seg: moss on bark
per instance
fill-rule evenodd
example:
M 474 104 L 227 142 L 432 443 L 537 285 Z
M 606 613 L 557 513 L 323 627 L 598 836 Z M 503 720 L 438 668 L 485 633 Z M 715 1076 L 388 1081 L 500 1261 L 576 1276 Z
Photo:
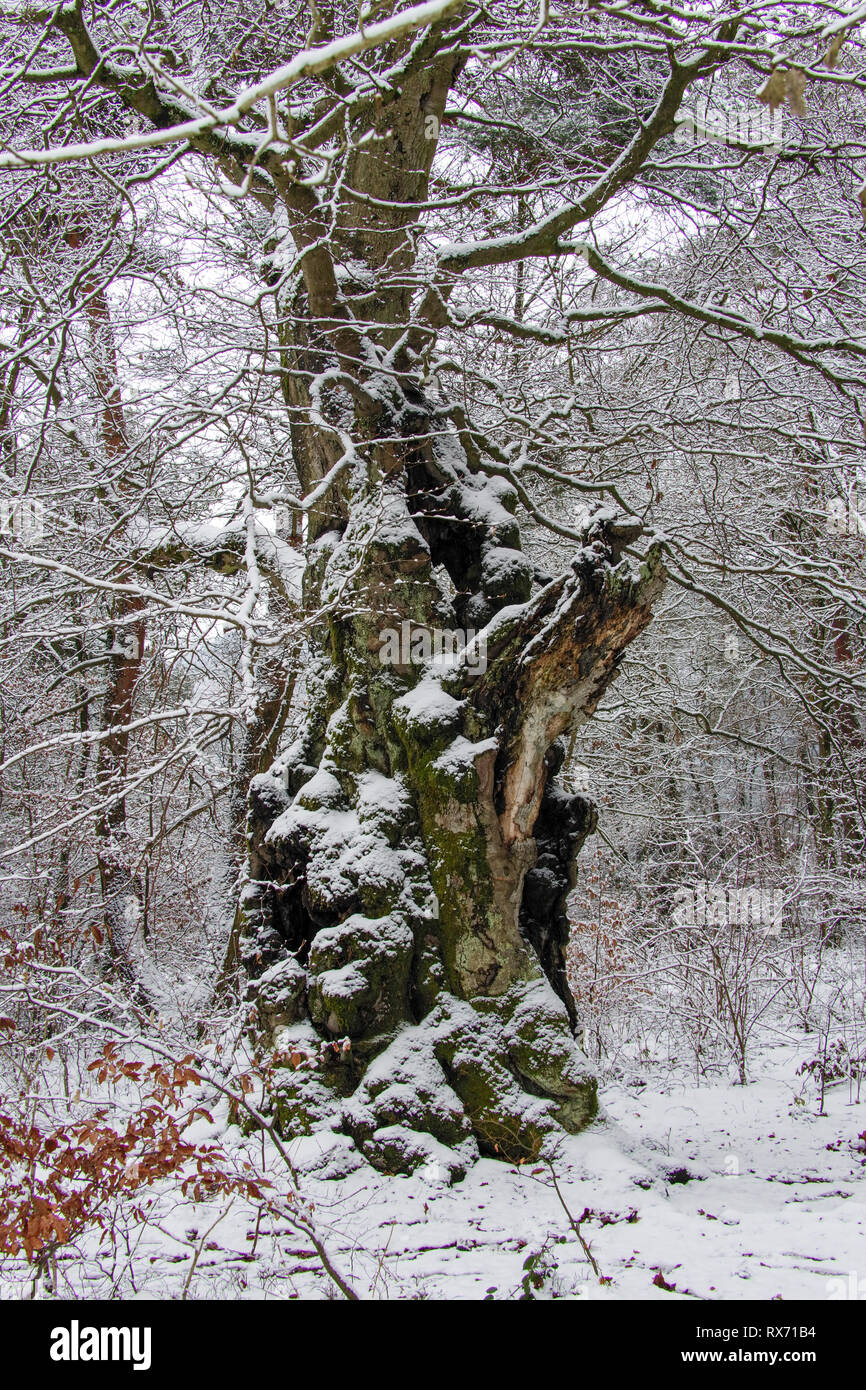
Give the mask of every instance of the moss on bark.
M 647 623 L 664 575 L 657 555 L 639 568 L 619 555 L 624 538 L 609 521 L 594 524 L 571 570 L 533 595 L 512 512 L 515 497 L 500 481 L 470 474 L 454 448 L 446 459 L 413 443 L 400 475 L 381 462 L 356 476 L 344 532 L 319 538 L 311 549 L 307 603 L 329 609 L 310 668 L 317 689 L 309 731 L 253 786 L 250 802 L 251 877 L 243 955 L 258 983 L 258 1018 L 270 1030 L 305 1027 L 322 1040 L 345 1040 L 351 1062 L 296 1071 L 280 1086 L 278 1109 L 286 1129 L 329 1123 L 349 1131 L 370 1161 L 392 1172 L 442 1160 L 453 1179 L 479 1150 L 513 1160 L 537 1158 L 549 1136 L 582 1128 L 596 1114 L 596 1081 L 573 1039 L 574 1009 L 564 972 L 565 898 L 573 883 L 575 853 L 594 825 L 593 807 L 556 789 L 559 737 L 592 714 L 627 645 Z M 387 631 L 427 631 L 441 620 L 485 622 L 486 670 L 465 651 L 446 662 L 381 661 Z M 433 575 L 443 564 L 457 590 L 452 601 L 444 597 Z

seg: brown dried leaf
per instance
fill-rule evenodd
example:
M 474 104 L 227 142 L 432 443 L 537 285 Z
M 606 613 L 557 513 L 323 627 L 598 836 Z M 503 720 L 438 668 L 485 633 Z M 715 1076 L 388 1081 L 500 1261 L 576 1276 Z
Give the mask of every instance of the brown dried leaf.
M 772 113 L 784 102 L 786 91 L 786 72 L 782 69 L 775 69 L 757 95 L 758 100 L 762 103 L 769 106 Z
M 806 76 L 801 68 L 792 68 L 787 71 L 785 78 L 785 89 L 789 107 L 792 113 L 804 119 L 807 115 L 807 110 L 803 95 L 806 87 Z

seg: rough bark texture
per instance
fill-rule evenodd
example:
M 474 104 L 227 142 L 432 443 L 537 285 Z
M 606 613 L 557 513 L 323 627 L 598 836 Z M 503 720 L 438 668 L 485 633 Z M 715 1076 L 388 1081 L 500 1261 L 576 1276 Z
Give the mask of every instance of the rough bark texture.
M 338 1120 L 373 1162 L 388 1170 L 409 1170 L 434 1157 L 455 1177 L 478 1151 L 515 1159 L 536 1157 L 550 1133 L 580 1129 L 596 1113 L 595 1080 L 573 1040 L 574 1008 L 565 975 L 565 898 L 573 882 L 575 854 L 595 823 L 592 805 L 555 787 L 563 734 L 591 715 L 627 645 L 646 625 L 664 576 L 656 556 L 639 566 L 618 556 L 624 537 L 610 521 L 598 520 L 567 573 L 532 595 L 530 569 L 519 548 L 513 491 L 500 480 L 469 471 L 455 435 L 426 433 L 408 446 L 418 456 L 404 469 L 364 480 L 349 499 L 347 528 L 321 536 L 311 547 L 308 602 L 330 605 L 329 627 L 315 660 L 316 701 L 307 734 L 251 784 L 250 865 L 242 949 L 262 1025 L 296 1066 L 287 1066 L 278 1101 L 287 1130 Z M 405 624 L 416 637 L 423 629 L 484 626 L 488 662 L 483 672 L 470 649 L 449 664 L 382 664 L 383 631 Z M 443 564 L 457 592 L 449 601 L 432 572 Z
M 308 502 L 307 611 L 326 615 L 313 630 L 306 682 L 311 705 L 306 733 L 251 782 L 249 818 L 249 881 L 243 897 L 240 946 L 262 1030 L 287 1060 L 276 1100 L 286 1130 L 337 1122 L 384 1169 L 407 1171 L 435 1157 L 454 1178 L 479 1151 L 521 1159 L 537 1156 L 549 1134 L 580 1129 L 596 1111 L 595 1079 L 573 1040 L 574 1009 L 565 974 L 566 896 L 573 883 L 575 854 L 595 823 L 591 805 L 556 788 L 560 737 L 591 715 L 626 646 L 645 626 L 663 578 L 657 555 L 638 568 L 619 556 L 634 532 L 599 519 L 567 573 L 533 594 L 532 567 L 520 550 L 516 490 L 485 466 L 461 413 L 429 384 L 427 365 L 453 284 L 448 278 L 416 304 L 417 222 L 411 210 L 426 199 L 437 128 L 459 67 L 458 17 L 403 44 L 401 78 L 378 96 L 372 131 L 345 153 L 344 196 L 329 206 L 280 171 L 265 273 L 277 296 L 285 400 L 291 424 L 295 468 Z M 382 657 L 386 633 L 482 630 L 487 645 L 486 670 L 467 652 L 448 664 Z

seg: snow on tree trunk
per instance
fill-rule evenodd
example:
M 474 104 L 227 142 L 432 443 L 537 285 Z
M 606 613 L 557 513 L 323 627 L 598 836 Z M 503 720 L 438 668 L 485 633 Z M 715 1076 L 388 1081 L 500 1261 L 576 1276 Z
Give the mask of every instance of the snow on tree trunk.
M 592 714 L 627 645 L 647 624 L 664 575 L 654 552 L 640 567 L 618 555 L 636 531 L 599 516 L 568 572 L 531 596 L 531 569 L 521 550 L 511 485 L 469 469 L 455 433 L 419 432 L 415 402 L 416 436 L 403 442 L 400 469 L 389 433 L 356 471 L 345 530 L 322 534 L 310 545 L 306 600 L 328 612 L 309 679 L 317 694 L 306 734 L 250 787 L 250 872 L 242 950 L 262 1023 L 289 1059 L 278 1100 L 287 1132 L 338 1117 L 373 1163 L 405 1172 L 434 1158 L 454 1177 L 478 1151 L 515 1160 L 537 1156 L 548 1133 L 580 1130 L 596 1112 L 596 1080 L 573 1039 L 574 1009 L 565 974 L 565 898 L 574 881 L 574 856 L 595 822 L 592 804 L 555 786 L 563 735 Z M 463 650 L 436 658 L 435 633 L 479 634 Z M 456 591 L 450 599 L 436 575 L 442 565 Z
M 532 568 L 520 548 L 516 492 L 478 448 L 464 417 L 431 383 L 426 365 L 443 321 L 447 287 L 419 305 L 416 207 L 423 203 L 447 95 L 463 60 L 437 24 L 416 43 L 366 139 L 347 150 L 343 194 L 330 206 L 298 183 L 281 181 L 264 271 L 276 293 L 285 397 L 296 469 L 309 518 L 304 603 L 311 620 L 310 719 L 305 735 L 250 785 L 249 882 L 244 894 L 240 948 L 262 1025 L 287 1060 L 277 1101 L 286 1131 L 336 1121 L 384 1169 L 406 1171 L 435 1158 L 455 1177 L 478 1151 L 515 1159 L 537 1156 L 548 1133 L 581 1129 L 596 1111 L 596 1082 L 573 1038 L 574 1010 L 565 975 L 565 898 L 573 882 L 574 856 L 595 822 L 592 805 L 555 787 L 560 737 L 592 713 L 629 641 L 646 626 L 663 578 L 658 554 L 637 567 L 619 556 L 637 530 L 599 516 L 568 572 L 533 595 Z M 442 635 L 462 634 L 461 651 L 442 656 L 435 645 Z

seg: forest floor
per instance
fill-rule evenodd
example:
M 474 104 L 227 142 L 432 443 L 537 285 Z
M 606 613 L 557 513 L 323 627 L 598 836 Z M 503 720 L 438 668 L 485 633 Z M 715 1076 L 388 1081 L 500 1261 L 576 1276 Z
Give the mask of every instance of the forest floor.
M 367 1251 L 379 1247 L 375 1290 L 383 1296 L 441 1298 L 518 1298 L 529 1284 L 535 1297 L 567 1296 L 594 1299 L 822 1299 L 858 1296 L 866 1297 L 866 1096 L 845 1083 L 827 1089 L 822 1115 L 814 1082 L 796 1074 L 801 1061 L 814 1054 L 814 1039 L 768 1050 L 759 1058 L 760 1078 L 745 1086 L 654 1077 L 650 1067 L 629 1082 L 603 1087 L 604 1118 L 581 1135 L 566 1140 L 552 1169 L 564 1203 L 575 1220 L 589 1243 L 602 1280 L 593 1273 L 545 1165 L 520 1167 L 483 1159 L 452 1189 L 426 1177 L 381 1179 L 365 1167 L 345 1178 L 331 1199 L 335 1229 L 354 1232 Z M 313 1141 L 305 1141 L 308 1172 L 329 1161 L 326 1149 L 317 1161 Z M 370 1254 L 358 1262 L 370 1281 Z M 352 1250 L 343 1239 L 344 1260 Z
M 293 1158 L 332 1255 L 364 1297 L 451 1299 L 554 1297 L 589 1299 L 835 1299 L 866 1296 L 866 1088 L 843 1082 L 827 1088 L 822 1115 L 816 1082 L 797 1070 L 815 1051 L 814 1035 L 755 1054 L 755 1080 L 744 1086 L 720 1080 L 700 1084 L 651 1064 L 602 1089 L 603 1117 L 581 1135 L 564 1140 L 552 1168 L 481 1159 L 458 1185 L 448 1187 L 434 1171 L 387 1178 L 370 1168 L 342 1136 L 325 1133 L 293 1142 Z M 157 1225 L 132 1226 L 108 1256 L 61 1260 L 61 1298 L 74 1286 L 79 1297 L 106 1296 L 106 1280 L 120 1298 L 272 1298 L 333 1296 L 334 1289 L 305 1243 L 285 1224 L 256 1223 L 255 1210 L 240 1201 L 221 1207 L 195 1206 L 169 1192 Z M 239 1151 L 256 1144 L 214 1118 L 224 1144 Z M 24 1270 L 20 1285 L 6 1277 L 1 1293 L 13 1297 L 25 1290 Z M 594 1273 L 565 1206 L 589 1245 L 599 1273 Z

